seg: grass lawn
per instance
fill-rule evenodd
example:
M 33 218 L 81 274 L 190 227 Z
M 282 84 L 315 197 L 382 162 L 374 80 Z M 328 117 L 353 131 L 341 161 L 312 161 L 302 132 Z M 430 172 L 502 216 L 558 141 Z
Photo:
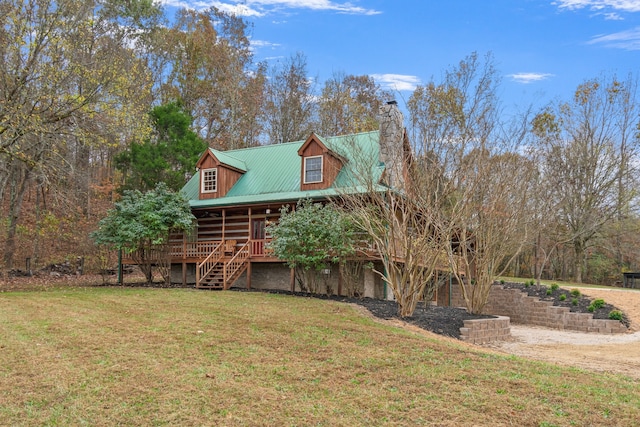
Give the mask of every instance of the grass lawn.
M 530 426 L 636 426 L 640 417 L 640 382 L 625 377 L 595 373 L 495 354 L 445 339 L 433 338 L 377 323 L 345 304 L 314 299 L 257 293 L 196 291 L 185 289 L 96 288 L 0 293 L 0 425 L 92 425 L 355 426 L 431 425 Z

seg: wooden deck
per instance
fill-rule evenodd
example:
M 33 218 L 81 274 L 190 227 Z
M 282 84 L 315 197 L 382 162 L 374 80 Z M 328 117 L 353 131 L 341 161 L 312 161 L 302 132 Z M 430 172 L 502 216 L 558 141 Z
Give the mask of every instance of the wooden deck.
M 217 240 L 194 242 L 172 243 L 168 245 L 167 249 L 161 248 L 153 248 L 150 253 L 145 254 L 145 259 L 151 260 L 154 265 L 163 257 L 168 257 L 171 264 L 188 263 L 201 263 L 209 257 L 219 248 L 224 247 L 226 253 L 233 253 L 239 250 L 244 245 L 248 242 L 248 258 L 253 262 L 272 262 L 281 261 L 265 246 L 271 239 L 259 239 L 246 242 L 239 242 L 236 240 L 227 240 L 225 241 Z M 137 264 L 136 259 L 140 259 L 140 252 L 135 252 L 131 254 L 123 254 L 122 260 L 123 264 Z

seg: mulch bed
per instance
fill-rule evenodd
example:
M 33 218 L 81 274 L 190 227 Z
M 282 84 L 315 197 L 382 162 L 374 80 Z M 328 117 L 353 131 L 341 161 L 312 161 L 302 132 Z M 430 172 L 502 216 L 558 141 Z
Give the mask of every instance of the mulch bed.
M 401 318 L 398 314 L 398 304 L 394 301 L 388 301 L 367 298 L 360 300 L 348 301 L 365 307 L 376 317 L 383 319 L 398 319 L 434 333 L 460 339 L 460 328 L 464 326 L 464 320 L 491 318 L 495 318 L 495 316 L 487 315 L 474 315 L 469 313 L 464 309 L 460 308 L 437 306 L 426 306 L 421 303 L 414 312 L 413 316 Z

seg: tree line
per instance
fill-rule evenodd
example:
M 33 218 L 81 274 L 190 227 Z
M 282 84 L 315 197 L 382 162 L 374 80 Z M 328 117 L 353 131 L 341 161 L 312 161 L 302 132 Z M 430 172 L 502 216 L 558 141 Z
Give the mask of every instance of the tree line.
M 369 76 L 337 72 L 322 83 L 310 76 L 304 52 L 271 64 L 255 61 L 250 44 L 251 23 L 213 8 L 204 11 L 180 10 L 170 22 L 161 7 L 149 0 L 60 0 L 0 1 L 0 53 L 0 194 L 2 201 L 3 268 L 10 270 L 27 257 L 40 264 L 61 256 L 68 257 L 96 253 L 88 234 L 124 189 L 150 190 L 160 181 L 177 190 L 185 181 L 204 148 L 231 149 L 300 140 L 313 132 L 328 136 L 378 129 L 378 108 L 395 95 L 385 91 Z M 483 57 L 473 53 L 435 79 L 417 87 L 406 102 L 406 123 L 413 146 L 411 189 L 412 204 L 397 208 L 418 210 L 422 221 L 409 227 L 440 230 L 458 243 L 449 253 L 456 270 L 467 277 L 472 267 L 493 277 L 496 273 L 606 282 L 618 279 L 622 270 L 639 268 L 636 184 L 640 127 L 636 76 L 599 75 L 580 84 L 571 99 L 554 101 L 539 111 L 523 110 L 522 115 L 507 117 L 499 98 L 500 75 L 490 54 Z M 420 240 L 414 233 L 407 245 Z

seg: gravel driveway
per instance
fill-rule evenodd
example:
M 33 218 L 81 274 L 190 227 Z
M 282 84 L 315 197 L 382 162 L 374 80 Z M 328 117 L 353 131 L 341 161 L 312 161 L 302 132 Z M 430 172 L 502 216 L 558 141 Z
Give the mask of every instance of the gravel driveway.
M 599 371 L 620 373 L 640 380 L 640 290 L 602 289 L 580 288 L 583 293 L 593 298 L 601 298 L 621 309 L 625 312 L 631 321 L 630 331 L 625 334 L 611 334 L 611 335 L 554 330 L 545 328 L 511 324 L 512 341 L 488 345 L 487 347 L 503 352 L 524 357 Z

